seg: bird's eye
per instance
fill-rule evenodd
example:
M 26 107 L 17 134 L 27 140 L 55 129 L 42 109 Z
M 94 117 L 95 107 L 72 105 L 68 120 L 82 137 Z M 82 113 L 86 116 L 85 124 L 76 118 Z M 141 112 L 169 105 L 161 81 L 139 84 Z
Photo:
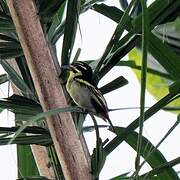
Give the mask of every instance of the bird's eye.
M 72 69 L 73 73 L 77 73 L 78 72 L 77 69 L 73 68 Z

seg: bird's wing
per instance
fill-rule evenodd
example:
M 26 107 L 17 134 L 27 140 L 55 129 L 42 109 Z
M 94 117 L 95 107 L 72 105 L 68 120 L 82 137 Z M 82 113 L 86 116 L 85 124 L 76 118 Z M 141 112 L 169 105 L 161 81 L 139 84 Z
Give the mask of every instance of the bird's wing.
M 78 78 L 76 78 L 76 82 L 77 81 L 82 85 L 80 86 L 84 86 L 89 89 L 89 91 L 91 95 L 90 99 L 92 104 L 96 110 L 97 114 L 95 115 L 97 115 L 104 119 L 106 121 L 107 119 L 112 128 L 114 131 L 114 127 L 109 117 L 108 113 L 108 109 L 106 101 L 99 89 L 95 87 L 88 82 Z
M 83 79 L 76 78 L 76 82 L 77 80 L 80 84 L 81 83 L 82 86 L 86 86 L 88 88 L 91 95 L 90 96 L 92 105 L 94 106 L 98 114 L 101 114 L 105 119 L 109 119 L 108 112 L 107 104 L 105 99 L 99 89 L 96 88 L 88 82 L 86 81 L 81 80 Z

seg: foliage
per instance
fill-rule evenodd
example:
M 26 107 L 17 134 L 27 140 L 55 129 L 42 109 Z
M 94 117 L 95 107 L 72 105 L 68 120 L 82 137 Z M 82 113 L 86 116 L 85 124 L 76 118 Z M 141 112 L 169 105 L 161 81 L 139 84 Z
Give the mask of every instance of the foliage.
M 180 25 L 179 20 L 180 0 L 156 0 L 148 7 L 146 7 L 146 1 L 142 1 L 133 0 L 128 4 L 127 0 L 119 0 L 122 9 L 106 5 L 102 0 L 92 0 L 88 1 L 72 0 L 57 0 L 51 1 L 35 0 L 39 16 L 45 36 L 53 48 L 60 37 L 64 36 L 62 47 L 61 64 L 68 64 L 73 61 L 71 55 L 75 41 L 76 34 L 78 26 L 79 16 L 90 9 L 99 13 L 116 22 L 117 26 L 104 52 L 99 60 L 85 61 L 94 67 L 94 79 L 97 84 L 114 66 L 127 66 L 136 69 L 136 73 L 141 81 L 141 112 L 140 117 L 136 119 L 125 128 L 119 127 L 115 127 L 115 136 L 112 140 L 105 143 L 101 140 L 98 131 L 99 126 L 95 126 L 95 129 L 97 137 L 96 146 L 91 157 L 91 164 L 94 175 L 97 179 L 105 161 L 106 157 L 124 141 L 132 147 L 137 152 L 136 171 L 131 175 L 126 173 L 112 179 L 131 179 L 148 177 L 148 179 L 165 179 L 172 180 L 179 179 L 178 175 L 172 167 L 180 163 L 179 157 L 169 162 L 168 162 L 160 151 L 147 139 L 142 135 L 143 123 L 160 110 L 171 103 L 172 108 L 176 109 L 179 105 L 180 81 L 179 33 Z M 10 80 L 20 91 L 23 96 L 14 95 L 8 98 L 0 100 L 0 106 L 1 110 L 6 109 L 15 113 L 16 127 L 9 128 L 5 127 L 0 127 L 0 145 L 8 144 L 10 142 L 22 145 L 21 153 L 23 153 L 23 145 L 32 144 L 38 144 L 46 146 L 50 154 L 50 158 L 56 175 L 56 179 L 63 179 L 60 166 L 53 148 L 51 137 L 43 122 L 44 118 L 57 113 L 68 111 L 72 112 L 78 132 L 82 132 L 84 119 L 79 108 L 75 107 L 65 107 L 62 109 L 57 109 L 42 113 L 41 106 L 38 101 L 31 76 L 12 20 L 7 6 L 5 0 L 0 0 L 0 63 L 8 75 L 2 74 L 0 77 L 0 85 Z M 127 80 L 121 76 L 100 88 L 103 94 L 108 93 L 127 84 Z M 144 111 L 144 104 L 146 86 L 159 101 L 146 111 Z M 151 166 L 152 170 L 141 176 L 138 173 L 143 165 L 139 161 L 140 157 L 143 157 L 147 163 Z M 165 83 L 166 87 L 160 93 L 153 89 L 153 83 Z M 16 61 L 21 74 L 21 76 L 9 65 L 9 61 L 13 61 L 12 58 Z M 129 53 L 130 60 L 123 62 L 122 58 Z M 37 173 L 33 174 L 34 170 L 30 174 L 25 174 L 31 180 Z M 37 126 L 29 127 L 30 123 L 40 121 Z M 18 159 L 21 166 L 25 166 L 23 159 Z M 134 130 L 139 127 L 140 129 L 139 134 Z M 79 50 L 76 55 L 75 60 L 78 60 Z M 162 32 L 166 26 L 166 33 Z M 45 177 L 37 177 L 40 179 L 45 179 Z M 143 154 L 142 149 L 147 149 Z M 23 158 L 25 157 L 18 154 L 19 157 Z M 28 161 L 32 162 L 32 156 Z M 26 122 L 23 126 L 21 122 Z M 152 79 L 156 80 L 152 83 Z M 138 150 L 135 146 L 138 145 Z M 24 151 L 27 151 L 25 146 Z

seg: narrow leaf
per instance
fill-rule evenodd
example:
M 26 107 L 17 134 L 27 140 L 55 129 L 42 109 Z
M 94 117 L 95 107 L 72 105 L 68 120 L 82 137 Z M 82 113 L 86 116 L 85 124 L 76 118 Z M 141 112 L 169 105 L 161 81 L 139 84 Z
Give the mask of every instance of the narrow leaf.
M 1 102 L 1 106 L 8 109 L 15 113 L 18 113 L 30 115 L 36 114 L 42 112 L 42 110 L 41 105 L 37 102 L 31 99 L 21 96 L 15 94 L 9 97 L 10 98 L 5 98 L 5 99 L 0 101 Z
M 52 144 L 52 140 L 50 136 L 51 135 L 32 135 L 24 136 L 26 135 L 22 135 L 18 137 L 13 141 L 12 145 L 13 144 L 22 145 L 29 145 L 33 144 L 45 146 L 48 146 Z M 0 138 L 0 145 L 7 145 L 8 143 L 11 139 L 12 138 Z
M 145 98 L 146 86 L 147 68 L 147 58 L 148 48 L 149 30 L 149 23 L 147 7 L 146 5 L 146 1 L 142 0 L 141 0 L 142 14 L 142 51 L 143 51 L 142 60 L 141 78 L 141 84 L 140 101 L 140 109 L 139 126 L 139 133 L 137 141 L 137 154 L 136 159 L 135 166 L 137 173 L 138 174 L 140 170 L 140 158 L 142 147 L 143 126 L 145 118 L 145 111 L 144 113 L 145 107 Z
M 172 169 L 173 166 L 180 164 L 180 157 L 179 157 L 175 159 L 173 159 L 173 160 L 163 164 L 144 174 L 140 176 L 143 180 L 145 178 L 147 179 L 152 177 L 157 174 L 163 173 L 167 173 L 165 172 L 170 170 L 171 169 Z M 175 176 L 169 176 L 168 179 L 179 180 L 178 174 L 177 173 L 175 178 Z M 163 178 L 164 179 L 166 179 L 165 175 Z
M 24 54 L 23 53 L 22 49 L 11 49 L 11 51 L 7 50 L 2 50 L 4 51 L 0 53 L 0 59 L 4 60 L 8 59 L 17 58 L 15 57 L 20 57 Z
M 97 177 L 98 179 L 101 169 L 102 169 L 106 159 L 106 155 L 104 150 L 103 145 L 101 138 L 100 138 L 96 140 L 98 141 L 98 147 L 94 148 L 93 153 L 91 157 L 91 164 L 92 172 L 96 179 Z
M 127 0 L 119 0 L 121 7 L 125 10 L 127 8 L 128 4 Z
M 14 83 L 17 88 L 21 90 L 24 94 L 28 95 L 32 95 L 30 96 L 34 95 L 33 93 L 26 84 L 25 82 L 18 74 L 8 63 L 7 61 L 3 60 L 0 61 L 0 62 L 4 69 L 7 73 L 9 76 L 10 80 Z
M 62 19 L 64 14 L 65 8 L 65 3 L 66 5 L 65 1 L 60 7 L 56 14 L 54 16 L 50 27 L 48 31 L 48 37 L 49 41 L 53 42 L 52 41 L 55 36 L 58 36 L 59 30 L 59 28 L 62 22 Z
M 42 1 L 44 2 L 40 4 L 39 13 L 42 17 L 43 16 L 50 18 L 53 16 L 64 2 L 66 0 L 54 0 L 52 1 Z
M 118 66 L 125 66 L 130 67 L 136 70 L 141 70 L 141 66 L 140 65 L 136 65 L 135 61 L 131 60 L 127 60 L 129 61 L 121 61 L 115 65 Z M 155 69 L 148 67 L 147 68 L 147 72 L 153 74 L 153 75 L 157 75 L 164 78 L 171 80 L 172 80 L 172 78 L 169 74 Z
M 171 50 L 169 46 L 165 44 L 159 39 L 154 35 L 151 32 L 149 40 L 149 50 L 150 52 L 156 59 L 166 70 L 172 77 L 176 80 L 180 79 L 180 60 L 179 62 L 180 57 Z M 165 52 L 167 53 L 164 53 Z
M 97 12 L 102 14 L 107 17 L 118 23 L 121 18 L 122 17 L 124 12 L 119 9 L 118 8 L 113 6 L 109 6 L 105 4 L 101 3 L 103 4 L 97 4 L 93 5 L 93 10 L 97 11 Z M 128 18 L 127 24 L 125 26 L 126 29 L 129 30 L 133 27 L 132 26 L 130 22 L 131 18 L 130 17 L 126 17 Z
M 115 90 L 128 84 L 128 81 L 122 76 L 121 76 L 117 78 L 107 84 L 100 88 L 100 91 L 104 94 L 111 92 L 114 90 Z
M 131 2 L 124 13 L 123 14 L 113 34 L 103 54 L 96 67 L 95 72 L 96 73 L 98 72 L 103 64 L 105 64 L 105 61 L 109 54 L 115 50 L 116 48 L 116 46 L 123 33 L 125 30 L 125 28 L 126 24 L 130 22 L 129 13 L 134 5 L 136 1 L 137 0 L 132 0 Z
M 29 126 L 31 127 L 27 127 L 21 132 L 23 133 L 38 134 L 44 134 L 49 135 L 49 134 L 48 130 L 45 129 L 41 127 L 35 126 Z M 0 134 L 7 133 L 12 133 L 16 132 L 19 128 L 19 126 L 14 126 L 16 127 L 0 127 Z
M 63 41 L 62 54 L 61 58 L 62 60 L 62 65 L 69 64 L 72 50 L 74 44 L 75 38 L 78 22 L 80 7 L 80 0 L 69 0 L 67 6 L 67 10 L 65 26 L 64 37 Z
M 17 42 L 17 40 L 16 39 L 11 37 L 12 36 L 8 36 L 8 34 L 0 34 L 0 39 L 4 41 L 6 41 Z
M 136 119 L 128 126 L 124 132 L 122 132 L 121 136 L 117 137 L 116 137 L 109 142 L 105 147 L 105 152 L 106 150 L 107 155 L 113 151 L 117 146 L 121 144 L 130 132 L 136 129 L 139 125 L 139 117 Z M 163 97 L 161 100 L 156 103 L 145 112 L 145 119 L 144 119 L 145 121 L 160 110 L 162 108 L 168 104 L 173 100 L 175 99 L 173 99 L 179 92 L 180 91 L 175 91 L 177 92 L 170 93 Z
M 18 169 L 18 177 L 22 177 L 22 175 L 26 177 L 34 175 L 32 176 L 39 176 L 38 168 L 37 167 L 33 154 L 29 145 L 17 145 L 17 155 L 18 153 L 17 159 L 18 165 L 17 163 Z
M 41 176 L 30 176 L 32 177 L 28 176 L 26 177 L 16 179 L 19 180 L 51 180 L 49 178 Z
M 140 154 L 152 168 L 153 169 L 163 164 L 167 163 L 167 161 L 163 155 L 158 149 L 154 149 L 155 148 L 151 142 L 149 140 L 142 136 L 142 147 L 140 153 Z M 126 143 L 127 142 L 135 151 L 137 146 L 138 133 L 137 133 L 134 131 L 132 131 L 125 139 Z M 177 179 L 177 175 L 175 171 L 171 168 L 170 168 L 166 170 L 166 171 L 158 175 L 163 179 Z M 115 127 L 115 132 L 118 137 L 122 136 L 121 135 L 125 130 L 125 128 L 117 127 Z M 154 150 L 152 154 L 149 157 L 149 154 L 153 148 Z
M 8 81 L 8 79 L 7 74 L 3 74 L 1 75 L 0 76 L 0 84 L 2 84 Z
M 18 129 L 14 136 L 12 137 L 8 144 L 11 144 L 22 131 L 28 126 L 39 120 L 43 120 L 41 119 L 46 118 L 50 116 L 54 115 L 58 113 L 65 112 L 82 112 L 80 108 L 76 107 L 68 107 L 64 108 L 60 108 L 49 110 L 50 111 L 40 113 L 32 117 Z
M 4 0 L 0 0 L 0 8 L 4 13 L 8 13 L 8 7 L 5 1 Z

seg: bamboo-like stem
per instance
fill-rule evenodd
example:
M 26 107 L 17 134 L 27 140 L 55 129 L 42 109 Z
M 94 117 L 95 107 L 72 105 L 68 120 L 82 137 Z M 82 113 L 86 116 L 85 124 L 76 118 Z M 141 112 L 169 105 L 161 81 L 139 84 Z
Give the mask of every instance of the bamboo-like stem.
M 32 145 L 30 146 L 35 160 L 36 162 L 37 167 L 39 172 L 41 176 L 47 177 L 49 179 L 55 179 L 55 175 L 53 170 L 51 166 L 49 166 L 50 163 L 48 154 L 47 149 L 46 147 L 37 145 Z M 15 59 L 11 59 L 9 62 L 9 63 L 21 77 L 21 74 L 16 62 L 15 63 Z M 20 90 L 16 88 L 17 87 L 12 84 L 11 84 L 14 94 L 21 95 L 21 94 Z
M 40 102 L 44 111 L 55 108 L 67 107 L 67 103 L 64 95 L 63 90 L 60 84 L 48 45 L 45 39 L 33 0 L 7 0 L 7 3 L 22 47 L 27 61 Z M 92 178 L 85 155 L 74 125 L 73 120 L 70 113 L 61 113 L 48 118 L 47 121 L 48 127 L 55 146 L 56 151 L 61 164 L 65 179 L 70 180 L 88 180 Z
M 35 160 L 36 164 L 38 168 L 38 170 L 41 176 L 47 177 L 49 179 L 55 179 L 55 174 L 53 170 L 52 166 L 50 166 L 50 162 L 49 160 L 47 148 L 43 146 L 37 145 L 32 145 L 30 146 Z

